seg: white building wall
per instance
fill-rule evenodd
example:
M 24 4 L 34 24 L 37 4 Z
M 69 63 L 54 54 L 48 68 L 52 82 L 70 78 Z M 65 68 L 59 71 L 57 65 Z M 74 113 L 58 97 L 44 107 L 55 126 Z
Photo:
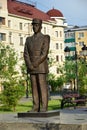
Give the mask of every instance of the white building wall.
M 24 50 L 24 46 L 26 38 L 28 35 L 32 35 L 33 33 L 31 23 L 31 19 L 26 18 L 19 16 L 21 17 L 14 15 L 8 14 L 7 9 L 7 5 L 6 7 L 7 1 L 8 0 L 4 0 L 1 2 L 0 0 L 0 3 L 2 3 L 2 9 L 0 9 L 0 17 L 3 16 L 6 18 L 6 25 L 1 25 L 0 28 L 0 32 L 6 33 L 6 41 L 2 41 L 5 42 L 5 43 L 10 45 L 17 51 L 18 55 L 19 59 L 20 59 L 23 52 Z M 56 75 L 60 75 L 56 73 L 58 72 L 57 71 L 58 65 L 63 65 L 64 59 L 65 61 L 64 50 L 64 25 L 63 23 L 64 19 L 62 18 L 55 18 L 56 22 L 57 23 L 53 22 L 54 23 L 50 22 L 44 22 L 43 20 L 42 29 L 42 33 L 50 35 L 51 40 L 50 43 L 50 49 L 52 52 L 51 54 L 55 62 L 55 64 L 50 68 L 50 72 Z M 23 39 L 23 45 L 20 45 L 20 37 L 24 38 Z M 22 28 L 24 29 L 20 30 L 19 25 L 19 24 L 22 23 Z M 56 60 L 56 56 L 59 56 L 59 60 L 57 62 Z M 10 44 L 9 40 L 9 36 L 11 36 L 11 44 Z M 10 21 L 10 27 L 8 27 L 8 21 Z M 56 43 L 58 43 L 58 50 L 56 47 Z M 19 65 L 23 64 L 22 63 L 22 61 L 20 60 Z M 58 37 L 56 34 L 58 31 Z M 61 49 L 61 45 L 62 43 L 62 47 Z M 61 58 L 62 55 L 62 60 Z M 60 34 L 61 32 L 61 36 Z M 19 67 L 18 68 L 19 70 Z

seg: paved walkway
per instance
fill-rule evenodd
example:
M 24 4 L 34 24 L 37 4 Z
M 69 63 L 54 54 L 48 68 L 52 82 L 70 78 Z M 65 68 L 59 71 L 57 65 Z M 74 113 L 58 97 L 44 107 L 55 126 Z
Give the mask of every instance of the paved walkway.
M 77 109 L 67 109 L 59 110 L 60 112 L 60 116 L 50 117 L 45 118 L 47 117 L 40 118 L 42 117 L 38 118 L 38 117 L 19 118 L 17 117 L 17 113 L 13 114 L 14 113 L 7 114 L 3 113 L 5 114 L 0 114 L 0 122 L 24 122 L 22 121 L 26 122 L 30 122 L 37 123 L 41 122 L 46 123 L 53 123 L 68 124 L 74 124 L 87 123 L 87 108 L 81 108 Z

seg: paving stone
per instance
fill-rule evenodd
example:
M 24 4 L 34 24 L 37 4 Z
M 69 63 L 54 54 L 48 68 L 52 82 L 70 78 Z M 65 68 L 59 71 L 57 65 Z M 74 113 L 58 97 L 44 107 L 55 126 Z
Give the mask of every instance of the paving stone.
M 0 114 L 0 130 L 87 130 L 87 109 L 85 108 L 81 108 L 83 109 L 66 109 L 60 110 L 60 115 L 56 116 L 42 118 L 36 117 L 35 118 L 33 117 L 18 118 L 17 113 L 13 114 L 14 113 L 6 114 Z

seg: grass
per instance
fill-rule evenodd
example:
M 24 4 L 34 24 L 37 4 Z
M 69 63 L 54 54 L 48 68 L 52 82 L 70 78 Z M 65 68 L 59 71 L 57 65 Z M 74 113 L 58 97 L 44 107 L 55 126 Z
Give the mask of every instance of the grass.
M 32 109 L 33 103 L 32 105 L 32 101 L 28 101 L 26 102 L 19 102 L 19 103 L 16 107 L 16 111 L 15 112 L 26 112 Z M 60 100 L 56 99 L 57 100 L 49 100 L 48 105 L 48 110 L 56 110 L 60 108 Z M 2 106 L 0 106 L 0 113 L 6 113 L 13 112 L 12 110 L 8 110 L 6 109 Z
M 54 99 L 56 100 L 50 100 L 48 103 L 48 110 L 55 110 L 60 109 L 60 103 L 61 103 L 59 99 Z

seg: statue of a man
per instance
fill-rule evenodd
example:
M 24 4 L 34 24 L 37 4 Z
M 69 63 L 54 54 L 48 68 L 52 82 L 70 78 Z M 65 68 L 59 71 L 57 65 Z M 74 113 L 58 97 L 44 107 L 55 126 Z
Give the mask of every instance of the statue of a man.
M 47 60 L 49 48 L 50 41 L 50 37 L 49 35 L 45 35 L 41 33 L 42 25 L 42 20 L 40 19 L 34 18 L 32 21 L 33 30 L 34 34 L 30 37 L 27 37 L 26 40 L 24 50 L 24 58 L 27 68 L 27 70 L 30 75 L 31 84 L 32 90 L 33 103 L 33 107 L 32 112 L 46 112 L 48 107 L 48 87 L 47 83 L 46 78 L 48 71 L 48 62 Z

